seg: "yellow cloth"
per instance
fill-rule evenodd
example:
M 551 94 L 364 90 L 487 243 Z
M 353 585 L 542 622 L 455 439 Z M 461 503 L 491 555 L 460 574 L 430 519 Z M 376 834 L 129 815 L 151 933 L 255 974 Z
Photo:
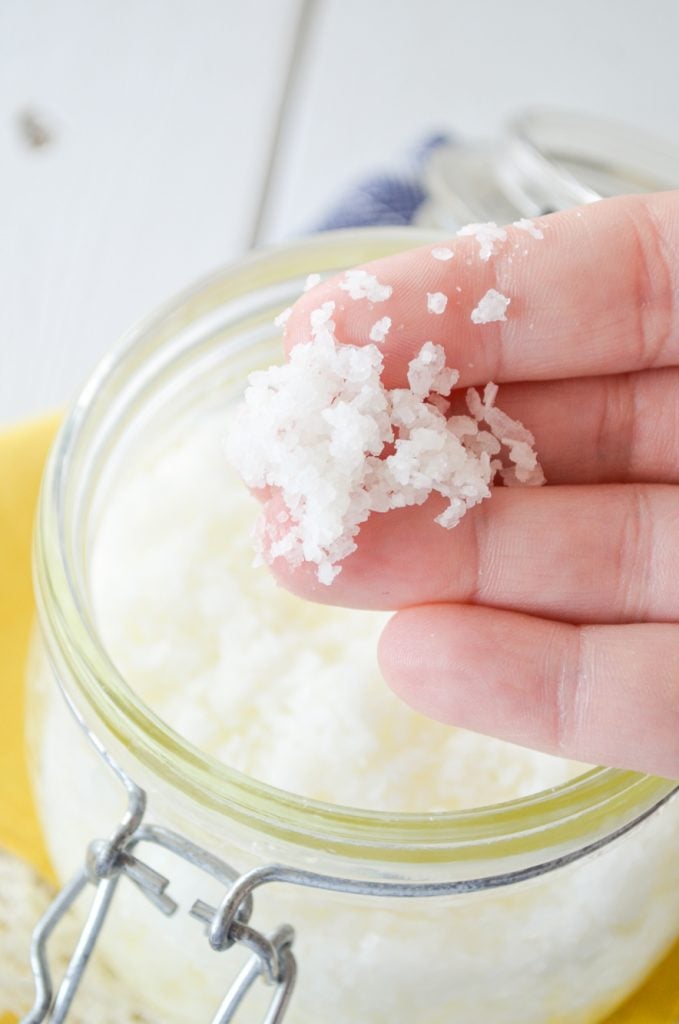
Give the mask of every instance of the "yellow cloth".
M 50 866 L 33 805 L 24 753 L 23 726 L 24 713 L 23 675 L 33 611 L 30 564 L 30 541 L 40 476 L 45 456 L 57 424 L 54 416 L 0 433 L 0 778 L 2 787 L 0 805 L 0 845 L 30 862 L 44 875 L 49 876 Z M 606 1024 L 675 1024 L 679 1019 L 679 943 L 639 992 L 608 1020 Z M 0 1012 L 0 1024 L 14 1024 L 14 1018 Z
M 46 454 L 57 425 L 57 417 L 53 416 L 0 433 L 0 794 L 0 845 L 27 860 L 43 875 L 49 875 L 49 863 L 41 836 L 32 798 L 24 751 L 24 719 L 23 676 L 28 642 L 33 616 L 33 604 L 31 578 L 31 535 L 40 479 Z

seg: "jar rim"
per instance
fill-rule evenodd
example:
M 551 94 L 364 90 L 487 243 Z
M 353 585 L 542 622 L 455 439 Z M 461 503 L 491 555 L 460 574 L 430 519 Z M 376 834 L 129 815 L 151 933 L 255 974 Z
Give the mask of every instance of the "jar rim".
M 512 158 L 521 164 L 529 156 L 534 162 L 533 173 L 540 173 L 566 195 L 571 205 L 593 202 L 612 194 L 658 191 L 676 188 L 679 181 L 679 148 L 669 140 L 615 118 L 567 109 L 537 106 L 526 108 L 509 121 L 506 132 Z M 605 172 L 618 184 L 614 193 L 604 192 L 592 187 L 584 180 L 590 170 Z
M 198 749 L 157 716 L 124 679 L 107 652 L 90 613 L 77 563 L 84 553 L 77 542 L 77 483 L 93 419 L 107 415 L 106 404 L 124 376 L 147 371 L 146 355 L 165 346 L 178 322 L 189 323 L 192 317 L 286 276 L 334 270 L 441 238 L 441 234 L 409 228 L 372 228 L 330 232 L 249 254 L 194 284 L 131 329 L 97 366 L 64 421 L 51 451 L 42 485 L 34 547 L 35 594 L 48 652 L 61 686 L 68 689 L 59 666 L 63 665 L 77 692 L 78 700 L 145 768 L 199 804 L 298 845 L 368 860 L 439 863 L 544 855 L 546 849 L 576 849 L 589 845 L 593 837 L 610 833 L 662 803 L 677 786 L 670 781 L 614 769 L 596 768 L 555 788 L 503 803 L 461 811 L 424 814 L 357 809 L 305 798 L 251 778 Z

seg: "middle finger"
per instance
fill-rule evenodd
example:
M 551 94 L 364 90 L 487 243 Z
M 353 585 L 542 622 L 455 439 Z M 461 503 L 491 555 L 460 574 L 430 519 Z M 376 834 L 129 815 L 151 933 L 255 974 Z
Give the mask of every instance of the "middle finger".
M 578 623 L 608 623 L 676 620 L 679 616 L 679 487 L 664 485 L 623 484 L 494 489 L 493 497 L 470 511 L 455 528 L 447 531 L 433 521 L 446 503 L 436 495 L 422 506 L 373 515 L 359 530 L 358 549 L 342 563 L 342 571 L 329 588 L 318 583 L 313 565 L 305 564 L 293 569 L 280 557 L 271 566 L 282 584 L 304 597 L 325 603 L 376 609 L 394 609 L 425 603 L 452 602 L 488 605 Z
M 535 435 L 537 451 L 549 484 L 624 482 L 679 483 L 679 373 L 679 368 L 666 368 L 612 376 L 507 384 L 500 387 L 496 404 L 511 416 L 523 422 Z

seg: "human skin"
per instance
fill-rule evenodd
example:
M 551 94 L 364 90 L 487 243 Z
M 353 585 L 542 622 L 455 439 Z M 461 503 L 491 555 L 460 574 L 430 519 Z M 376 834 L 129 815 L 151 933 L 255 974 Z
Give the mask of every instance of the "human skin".
M 383 345 L 387 387 L 405 386 L 407 363 L 428 339 L 445 346 L 448 365 L 460 370 L 460 386 L 499 383 L 498 405 L 532 430 L 549 485 L 543 488 L 496 488 L 492 498 L 470 511 L 456 528 L 446 531 L 432 521 L 444 502 L 433 498 L 423 506 L 373 516 L 360 530 L 357 547 L 330 588 L 318 584 L 312 565 L 292 569 L 280 558 L 272 566 L 281 583 L 304 597 L 325 603 L 396 611 L 381 637 L 379 656 L 385 680 L 407 703 L 430 717 L 571 758 L 679 778 L 679 192 L 607 200 L 533 221 L 545 233 L 542 241 L 514 227 L 487 262 L 480 261 L 477 240 L 467 237 L 447 242 L 455 257 L 443 263 L 432 256 L 430 245 L 364 265 L 394 292 L 384 303 L 353 300 L 338 287 L 342 277 L 324 282 L 298 300 L 286 328 L 286 347 L 309 338 L 309 312 L 334 299 L 336 334 L 344 343 L 365 344 L 374 321 L 390 315 L 393 325 Z M 474 325 L 470 313 L 490 287 L 511 298 L 506 322 Z M 426 294 L 439 290 L 449 297 L 443 315 L 428 312 Z

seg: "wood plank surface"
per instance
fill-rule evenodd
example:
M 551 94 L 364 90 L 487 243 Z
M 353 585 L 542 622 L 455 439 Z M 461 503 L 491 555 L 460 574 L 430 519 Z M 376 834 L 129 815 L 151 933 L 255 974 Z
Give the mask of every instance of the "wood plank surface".
M 64 0 L 3 0 L 0 12 L 0 420 L 7 421 L 62 403 L 72 394 L 98 357 L 131 323 L 193 279 L 250 246 L 300 7 L 299 0 Z
M 657 132 L 678 144 L 676 42 L 679 37 L 679 5 L 672 0 L 568 0 L 568 4 L 551 0 L 391 0 L 323 0 L 317 4 L 312 46 L 307 47 L 298 78 L 294 107 L 286 120 L 262 236 L 275 241 L 311 226 L 346 185 L 372 169 L 394 166 L 426 133 L 441 130 L 467 138 L 496 138 L 507 118 L 528 106 L 545 105 L 609 116 Z

